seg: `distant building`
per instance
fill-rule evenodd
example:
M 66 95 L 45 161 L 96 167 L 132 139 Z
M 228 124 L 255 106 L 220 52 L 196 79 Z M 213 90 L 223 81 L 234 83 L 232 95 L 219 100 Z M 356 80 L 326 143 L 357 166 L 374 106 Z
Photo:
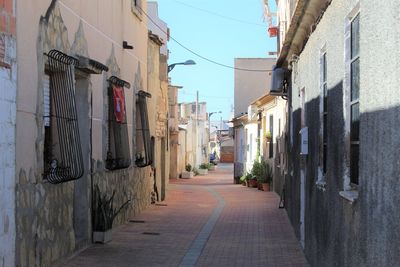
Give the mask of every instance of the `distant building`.
M 234 67 L 235 65 L 234 78 L 234 117 L 237 117 L 247 112 L 247 109 L 251 102 L 258 97 L 268 93 L 271 80 L 271 75 L 273 67 L 276 63 L 276 59 L 272 58 L 235 58 Z M 256 70 L 266 70 L 264 71 L 249 71 L 241 70 L 239 69 Z
M 207 156 L 209 138 L 207 117 L 206 102 L 199 102 L 196 110 L 196 102 L 189 103 L 179 103 L 179 117 L 180 127 L 186 129 L 186 164 L 188 163 L 197 168 L 203 163 L 208 163 L 208 154 Z

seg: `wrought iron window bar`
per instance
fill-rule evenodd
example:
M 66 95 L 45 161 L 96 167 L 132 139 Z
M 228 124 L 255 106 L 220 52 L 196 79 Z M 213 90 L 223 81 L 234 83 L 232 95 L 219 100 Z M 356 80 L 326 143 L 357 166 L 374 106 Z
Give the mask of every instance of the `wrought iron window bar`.
M 129 140 L 126 116 L 125 103 L 125 98 L 123 94 L 123 104 L 124 114 L 122 120 L 118 121 L 115 114 L 115 107 L 114 103 L 115 99 L 114 92 L 115 87 L 121 87 L 123 92 L 123 87 L 130 88 L 130 84 L 127 82 L 112 75 L 107 81 L 109 82 L 108 91 L 109 112 L 108 113 L 108 149 L 106 159 L 106 168 L 109 170 L 115 170 L 120 169 L 127 168 L 131 165 L 131 160 L 129 146 Z
M 51 183 L 56 184 L 78 179 L 83 176 L 84 167 L 80 139 L 75 98 L 74 67 L 78 65 L 78 60 L 57 50 L 52 50 L 47 53 L 50 76 L 50 117 L 49 136 L 50 140 L 45 160 L 44 178 Z
M 141 151 L 136 154 L 135 163 L 137 167 L 141 167 L 140 168 L 148 166 L 152 164 L 153 160 L 152 148 L 151 141 L 148 116 L 147 103 L 146 99 L 151 97 L 151 94 L 142 90 L 138 91 L 138 105 L 140 117 L 140 127 L 137 127 L 137 134 L 143 138 L 141 143 L 142 147 L 137 147 L 137 151 Z

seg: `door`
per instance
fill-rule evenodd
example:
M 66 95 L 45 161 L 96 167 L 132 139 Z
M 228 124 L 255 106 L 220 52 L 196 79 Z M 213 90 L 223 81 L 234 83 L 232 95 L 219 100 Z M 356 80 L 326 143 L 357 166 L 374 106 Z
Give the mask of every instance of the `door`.
M 304 250 L 305 244 L 305 205 L 306 173 L 306 156 L 304 155 L 299 155 L 300 163 L 300 223 L 300 242 Z M 301 115 L 301 128 L 305 127 L 305 93 L 305 88 L 302 88 L 300 92 Z

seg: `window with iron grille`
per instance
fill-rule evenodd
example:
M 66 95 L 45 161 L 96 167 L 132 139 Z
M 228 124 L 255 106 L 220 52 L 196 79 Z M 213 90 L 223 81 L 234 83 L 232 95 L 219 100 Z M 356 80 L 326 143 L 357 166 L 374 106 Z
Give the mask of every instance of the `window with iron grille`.
M 75 98 L 75 90 L 74 69 L 78 62 L 76 59 L 56 50 L 51 50 L 47 55 L 46 73 L 43 83 L 43 93 L 44 115 L 43 119 L 45 140 L 44 141 L 44 178 L 51 183 L 56 184 L 78 179 L 83 175 L 84 170 L 82 153 L 79 132 L 78 121 Z
M 360 45 L 359 40 L 360 39 L 359 32 L 359 14 L 351 21 L 350 40 L 351 44 L 350 47 L 351 51 L 350 52 L 350 118 L 350 181 L 354 184 L 358 184 L 359 168 L 359 128 L 360 114 L 359 110 L 360 72 L 360 66 L 359 49 Z
M 113 76 L 108 79 L 109 84 L 108 89 L 108 148 L 106 158 L 106 168 L 110 170 L 122 169 L 129 167 L 131 162 L 130 153 L 129 139 L 127 125 L 125 102 L 124 87 L 130 88 L 130 84 L 114 76 Z
M 151 165 L 153 162 L 152 144 L 151 139 L 149 125 L 148 113 L 147 106 L 147 98 L 151 98 L 151 94 L 141 90 L 138 93 L 138 97 L 136 105 L 136 156 L 135 163 L 137 167 L 145 167 Z

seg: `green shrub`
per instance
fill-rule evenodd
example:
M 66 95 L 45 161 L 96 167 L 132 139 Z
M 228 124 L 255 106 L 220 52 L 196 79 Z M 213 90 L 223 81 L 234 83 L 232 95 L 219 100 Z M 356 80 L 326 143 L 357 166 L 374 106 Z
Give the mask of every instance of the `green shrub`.
M 204 163 L 200 165 L 199 168 L 200 169 L 209 169 L 208 164 L 206 163 Z
M 265 161 L 255 161 L 253 164 L 252 173 L 256 178 L 259 183 L 270 183 L 272 179 L 272 175 L 273 175 L 271 166 Z
M 191 172 L 192 171 L 192 167 L 191 164 L 187 164 L 185 167 L 185 169 L 187 172 Z

